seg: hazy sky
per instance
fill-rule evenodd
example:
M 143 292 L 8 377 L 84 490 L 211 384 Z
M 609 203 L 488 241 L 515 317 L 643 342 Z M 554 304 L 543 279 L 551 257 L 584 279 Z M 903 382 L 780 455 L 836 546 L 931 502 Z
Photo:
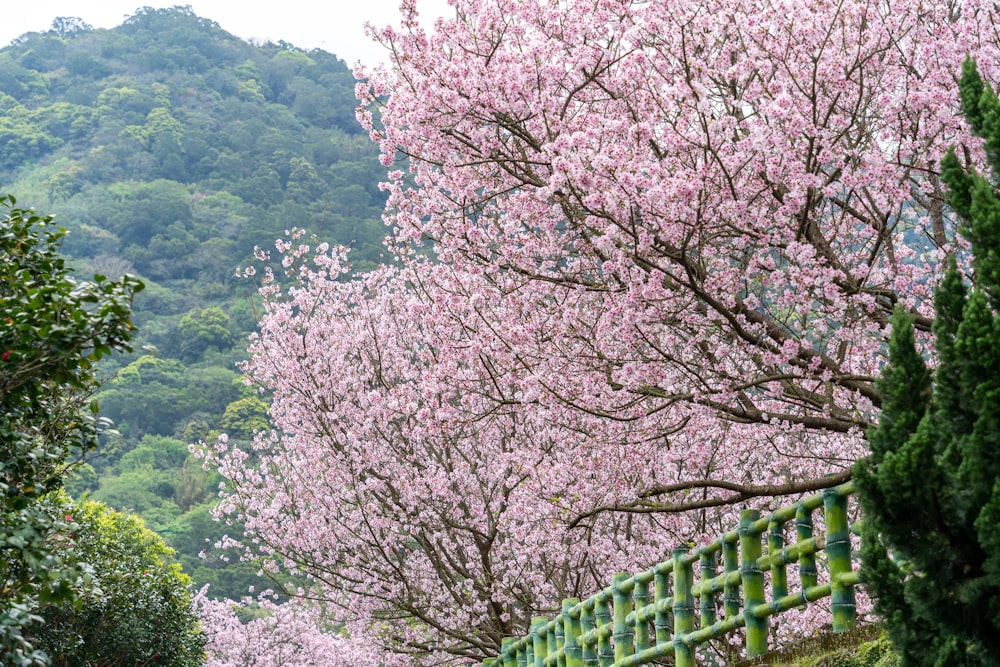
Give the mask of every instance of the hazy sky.
M 111 28 L 120 24 L 140 6 L 165 7 L 189 5 L 197 15 L 215 21 L 224 29 L 240 37 L 289 42 L 301 48 L 321 48 L 335 54 L 350 65 L 359 59 L 365 62 L 384 60 L 383 49 L 365 37 L 363 27 L 366 20 L 377 26 L 398 23 L 399 0 L 20 0 L 15 3 L 6 3 L 0 21 L 0 47 L 26 32 L 47 30 L 56 16 L 78 17 L 97 28 Z M 418 0 L 418 7 L 428 26 L 439 16 L 450 13 L 446 0 Z

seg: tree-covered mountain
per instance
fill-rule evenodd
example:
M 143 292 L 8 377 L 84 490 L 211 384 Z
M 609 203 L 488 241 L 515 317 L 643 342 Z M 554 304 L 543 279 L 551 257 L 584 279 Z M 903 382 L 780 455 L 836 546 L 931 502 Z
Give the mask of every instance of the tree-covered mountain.
M 78 470 L 69 491 L 137 511 L 177 549 L 186 569 L 198 583 L 214 583 L 214 593 L 237 596 L 244 592 L 251 575 L 226 568 L 221 558 L 198 559 L 198 553 L 233 529 L 211 521 L 208 512 L 217 484 L 187 452 L 188 442 L 213 439 L 221 430 L 243 440 L 266 423 L 266 399 L 243 385 L 235 363 L 244 356 L 244 340 L 255 325 L 252 284 L 236 272 L 250 261 L 255 245 L 267 250 L 293 226 L 321 239 L 353 246 L 351 261 L 361 270 L 380 262 L 384 230 L 379 216 L 385 200 L 378 186 L 384 171 L 366 134 L 355 121 L 354 77 L 343 61 L 322 50 L 305 51 L 286 43 L 249 44 L 183 6 L 167 9 L 141 8 L 116 29 L 94 29 L 78 19 L 58 18 L 49 31 L 25 34 L 0 51 L 0 190 L 15 195 L 19 204 L 52 214 L 69 232 L 62 248 L 83 274 L 137 274 L 148 285 L 134 303 L 138 345 L 156 352 L 103 361 L 102 413 L 116 421 L 121 435 L 105 442 L 100 456 Z

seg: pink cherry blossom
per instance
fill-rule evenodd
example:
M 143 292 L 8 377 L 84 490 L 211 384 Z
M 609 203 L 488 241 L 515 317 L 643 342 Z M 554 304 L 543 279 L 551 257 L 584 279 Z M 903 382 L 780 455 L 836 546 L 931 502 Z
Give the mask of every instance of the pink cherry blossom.
M 400 663 L 392 656 L 381 655 L 364 642 L 349 636 L 342 626 L 338 631 L 326 616 L 315 607 L 301 601 L 277 604 L 266 598 L 236 602 L 210 600 L 203 589 L 193 601 L 207 635 L 207 667 L 391 667 Z

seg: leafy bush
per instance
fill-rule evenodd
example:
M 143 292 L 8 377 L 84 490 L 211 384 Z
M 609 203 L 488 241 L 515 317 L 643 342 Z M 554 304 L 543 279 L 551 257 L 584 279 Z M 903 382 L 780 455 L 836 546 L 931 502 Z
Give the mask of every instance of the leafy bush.
M 42 664 L 43 658 L 24 637 L 24 629 L 39 619 L 34 613 L 38 605 L 73 600 L 85 583 L 85 573 L 58 549 L 70 524 L 45 496 L 62 485 L 69 464 L 96 446 L 102 425 L 96 418 L 99 405 L 90 399 L 97 386 L 93 363 L 115 350 L 130 350 L 132 297 L 143 285 L 128 275 L 116 282 L 98 274 L 90 281 L 75 280 L 59 249 L 66 231 L 53 228 L 52 219 L 16 207 L 14 197 L 0 197 L 0 206 L 9 210 L 0 221 L 0 548 L 0 656 L 7 665 Z
M 172 667 L 196 667 L 202 664 L 203 636 L 192 606 L 191 580 L 173 559 L 174 552 L 135 515 L 115 511 L 100 503 L 87 502 L 80 506 L 66 505 L 76 529 L 68 551 L 76 561 L 88 563 L 93 570 L 95 588 L 82 596 L 79 606 L 64 602 L 46 606 L 39 612 L 44 621 L 33 637 L 35 646 L 45 651 L 56 666 L 83 667 L 93 665 L 139 665 L 154 664 Z

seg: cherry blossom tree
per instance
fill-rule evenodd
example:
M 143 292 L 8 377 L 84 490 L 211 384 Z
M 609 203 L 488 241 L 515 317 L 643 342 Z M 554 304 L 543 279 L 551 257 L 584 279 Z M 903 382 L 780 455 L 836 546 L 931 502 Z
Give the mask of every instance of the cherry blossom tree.
M 881 400 L 874 381 L 882 365 L 892 309 L 908 309 L 923 340 L 933 321 L 933 291 L 943 256 L 964 254 L 939 178 L 939 159 L 952 144 L 969 164 L 981 164 L 983 152 L 959 113 L 956 77 L 967 55 L 978 61 L 986 80 L 1000 75 L 994 9 L 987 2 L 660 0 L 654 2 L 454 0 L 455 17 L 424 33 L 412 2 L 403 2 L 403 27 L 376 33 L 394 54 L 391 68 L 359 73 L 360 119 L 379 143 L 389 173 L 387 210 L 398 267 L 347 279 L 341 251 L 311 247 L 295 235 L 278 245 L 288 277 L 264 275 L 265 312 L 245 372 L 272 397 L 272 433 L 260 435 L 248 453 L 221 443 L 205 453 L 231 483 L 220 510 L 245 523 L 247 556 L 272 555 L 316 582 L 315 592 L 337 608 L 337 620 L 419 663 L 494 655 L 501 637 L 522 631 L 531 615 L 555 608 L 560 597 L 590 593 L 614 572 L 660 561 L 670 548 L 724 526 L 729 506 L 755 499 L 757 507 L 846 480 L 852 463 L 867 454 L 864 431 L 876 421 Z
M 267 598 L 253 601 L 246 600 L 239 602 L 209 600 L 203 589 L 194 600 L 195 606 L 209 635 L 209 642 L 206 648 L 206 667 L 387 667 L 393 664 L 391 656 L 384 656 L 331 630 L 322 631 L 325 624 L 315 608 L 301 602 L 277 604 Z
M 247 555 L 279 556 L 290 570 L 312 575 L 346 627 L 364 627 L 376 618 L 387 644 L 402 652 L 421 656 L 441 653 L 476 658 L 494 651 L 502 638 L 525 626 L 531 613 L 550 608 L 563 597 L 585 594 L 605 579 L 610 569 L 661 558 L 663 540 L 648 521 L 633 527 L 629 518 L 602 517 L 598 530 L 564 531 L 565 517 L 587 497 L 612 500 L 636 483 L 635 475 L 613 457 L 604 462 L 591 455 L 593 436 L 606 428 L 603 418 L 592 418 L 592 430 L 575 433 L 560 426 L 561 409 L 529 409 L 502 396 L 524 394 L 518 377 L 497 372 L 500 353 L 478 348 L 481 339 L 460 321 L 472 321 L 468 289 L 448 267 L 425 264 L 403 271 L 387 269 L 342 282 L 340 256 L 310 253 L 307 245 L 281 245 L 285 261 L 300 283 L 282 291 L 270 275 L 265 277 L 266 315 L 251 345 L 253 360 L 246 369 L 254 382 L 274 390 L 271 418 L 283 434 L 259 435 L 251 452 L 231 449 L 225 439 L 205 453 L 234 488 L 222 501 L 220 512 L 241 520 L 252 539 Z M 435 276 L 452 284 L 452 298 L 436 305 L 422 293 L 417 282 Z M 641 448 L 656 457 L 659 445 Z

